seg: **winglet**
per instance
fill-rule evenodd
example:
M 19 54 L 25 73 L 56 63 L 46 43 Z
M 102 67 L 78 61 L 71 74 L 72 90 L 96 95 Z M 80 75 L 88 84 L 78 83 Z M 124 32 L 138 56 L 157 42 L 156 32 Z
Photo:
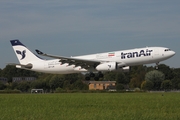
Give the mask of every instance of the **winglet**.
M 35 52 L 36 50 L 37 54 L 41 55 L 45 54 L 39 50 L 36 49 Z

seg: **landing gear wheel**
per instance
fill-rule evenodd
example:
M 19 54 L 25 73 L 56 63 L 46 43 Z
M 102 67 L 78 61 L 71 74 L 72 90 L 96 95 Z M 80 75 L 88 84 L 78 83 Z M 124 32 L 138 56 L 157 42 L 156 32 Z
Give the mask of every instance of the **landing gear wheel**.
M 156 69 L 158 70 L 159 61 L 158 63 L 157 61 L 155 68 Z
M 90 71 L 89 76 L 93 78 L 94 76 L 95 78 L 95 74 L 91 72 Z
M 91 78 L 87 76 L 86 75 L 85 80 L 89 81 L 90 79 Z
M 89 80 L 88 81 L 92 79 L 90 78 L 94 78 L 95 81 L 98 81 L 100 79 L 98 78 L 103 78 L 105 76 L 100 72 L 96 73 L 96 74 L 92 72 L 88 73 L 85 75 L 85 80 Z
M 89 73 L 85 75 L 85 80 L 89 81 L 91 78 Z
M 98 74 L 99 78 L 103 78 L 105 76 L 101 73 Z

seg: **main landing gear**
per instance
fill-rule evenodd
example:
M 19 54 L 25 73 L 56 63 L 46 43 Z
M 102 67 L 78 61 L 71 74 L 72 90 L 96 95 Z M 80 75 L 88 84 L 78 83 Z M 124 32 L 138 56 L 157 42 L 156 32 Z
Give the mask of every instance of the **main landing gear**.
M 155 68 L 158 70 L 159 61 L 158 63 L 157 61 Z
M 104 76 L 101 72 L 95 73 L 91 72 L 85 75 L 85 80 L 91 80 L 89 79 L 94 78 L 94 80 L 98 81 L 100 79 L 98 78 L 103 78 Z

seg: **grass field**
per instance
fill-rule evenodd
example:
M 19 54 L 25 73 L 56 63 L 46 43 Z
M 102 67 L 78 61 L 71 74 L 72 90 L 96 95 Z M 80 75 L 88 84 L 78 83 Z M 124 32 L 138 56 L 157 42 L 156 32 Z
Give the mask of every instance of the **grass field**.
M 69 93 L 63 94 L 0 94 L 0 120 L 180 120 L 180 93 L 164 93 L 163 97 L 161 93 Z

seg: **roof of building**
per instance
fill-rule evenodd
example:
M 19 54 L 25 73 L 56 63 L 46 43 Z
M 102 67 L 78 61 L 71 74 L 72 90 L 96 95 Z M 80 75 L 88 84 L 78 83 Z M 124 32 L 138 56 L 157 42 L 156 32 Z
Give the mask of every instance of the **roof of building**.
M 117 82 L 115 81 L 85 81 L 85 83 L 92 84 L 112 84 Z

